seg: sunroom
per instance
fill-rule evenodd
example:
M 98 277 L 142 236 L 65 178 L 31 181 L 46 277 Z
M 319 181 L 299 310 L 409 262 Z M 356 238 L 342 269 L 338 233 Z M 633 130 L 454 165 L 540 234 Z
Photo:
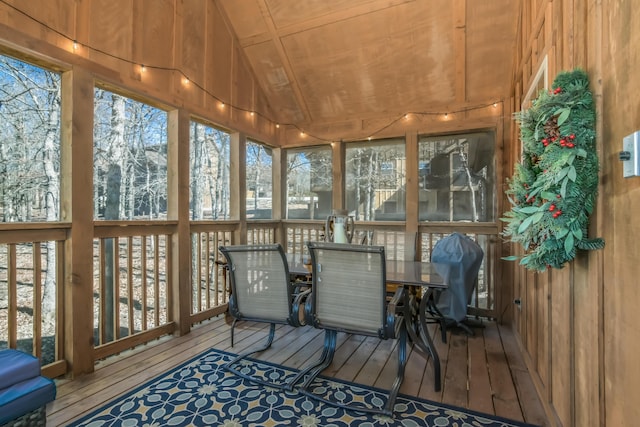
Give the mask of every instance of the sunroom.
M 68 425 L 174 369 L 212 349 L 235 355 L 258 344 L 268 333 L 268 324 L 238 322 L 233 348 L 230 341 L 229 275 L 220 246 L 278 244 L 292 257 L 308 258 L 307 242 L 323 241 L 331 225 L 326 220 L 338 210 L 353 219 L 353 241 L 384 247 L 387 258 L 429 262 L 437 243 L 454 232 L 467 235 L 484 253 L 467 310 L 476 327 L 470 332 L 451 327 L 441 340 L 441 323 L 428 325 L 443 372 L 434 373 L 434 360 L 409 346 L 401 395 L 515 422 L 549 426 L 633 426 L 640 415 L 635 400 L 640 373 L 635 362 L 640 335 L 633 313 L 639 297 L 634 285 L 640 268 L 635 260 L 638 230 L 630 214 L 637 205 L 638 177 L 633 167 L 640 125 L 634 93 L 640 89 L 635 73 L 640 32 L 632 24 L 640 13 L 630 2 L 550 0 L 513 1 L 339 0 L 327 2 L 275 0 L 52 1 L 0 1 L 0 332 L 0 350 L 15 349 L 38 357 L 44 377 L 55 379 L 57 398 L 45 406 L 48 425 Z M 509 185 L 527 152 L 517 117 L 550 90 L 558 73 L 584 69 L 595 107 L 594 148 L 599 160 L 597 197 L 588 226 L 588 237 L 603 238 L 606 247 L 577 251 L 574 259 L 536 272 L 519 262 L 528 250 L 508 239 L 504 218 L 514 200 Z M 383 389 L 394 375 L 396 342 L 341 333 L 335 360 L 323 373 L 325 378 Z M 281 326 L 270 349 L 254 357 L 266 363 L 298 370 L 322 351 L 322 336 L 315 328 Z M 264 425 L 227 413 L 211 424 Z M 434 390 L 434 375 L 441 376 L 442 386 Z

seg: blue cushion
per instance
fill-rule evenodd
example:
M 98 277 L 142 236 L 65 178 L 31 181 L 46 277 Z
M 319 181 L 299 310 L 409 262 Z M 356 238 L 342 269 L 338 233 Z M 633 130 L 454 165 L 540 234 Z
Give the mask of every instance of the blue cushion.
M 39 359 L 30 354 L 25 353 L 14 349 L 5 349 L 0 351 L 0 390 L 20 382 L 40 375 L 40 364 Z
M 0 425 L 26 414 L 54 400 L 56 395 L 56 390 L 55 383 L 49 378 L 38 376 L 13 385 L 7 388 L 0 389 Z

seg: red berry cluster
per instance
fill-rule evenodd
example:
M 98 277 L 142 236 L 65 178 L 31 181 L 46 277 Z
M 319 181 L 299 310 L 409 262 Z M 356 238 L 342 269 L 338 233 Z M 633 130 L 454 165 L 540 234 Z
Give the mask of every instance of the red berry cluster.
M 559 140 L 559 145 L 563 147 L 570 148 L 574 148 L 576 143 L 572 142 L 575 138 L 575 134 L 572 133 L 571 135 L 563 137 Z M 559 139 L 555 136 L 550 138 L 543 138 L 541 141 L 544 147 L 547 147 L 548 145 L 553 143 Z
M 553 203 L 551 203 L 548 209 L 549 209 L 549 212 L 553 212 L 553 218 L 557 218 L 562 214 L 562 210 L 556 207 L 557 206 Z M 555 196 L 557 199 L 561 199 L 561 197 L 559 194 Z
M 562 88 L 560 87 L 558 87 L 556 88 L 552 91 L 553 92 L 549 91 L 553 94 L 558 94 L 562 92 Z

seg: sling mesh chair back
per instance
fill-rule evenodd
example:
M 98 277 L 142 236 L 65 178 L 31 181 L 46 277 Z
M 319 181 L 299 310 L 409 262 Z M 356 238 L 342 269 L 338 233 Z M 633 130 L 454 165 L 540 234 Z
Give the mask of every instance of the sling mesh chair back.
M 389 303 L 386 297 L 386 272 L 384 247 L 320 242 L 307 242 L 312 262 L 312 291 L 306 302 L 305 309 L 306 324 L 325 330 L 324 347 L 322 355 L 318 361 L 303 369 L 292 383 L 294 384 L 306 377 L 298 390 L 310 397 L 332 405 L 364 412 L 391 414 L 400 385 L 403 379 L 406 360 L 406 330 L 403 316 L 396 316 L 396 307 L 403 303 L 404 290 L 401 286 Z M 313 381 L 318 374 L 331 364 L 336 346 L 336 337 L 338 332 L 377 337 L 384 340 L 399 337 L 396 348 L 398 356 L 398 371 L 387 400 L 381 408 L 357 402 L 346 402 L 332 395 L 340 392 L 334 389 L 328 390 L 321 387 L 313 387 Z M 315 393 L 320 389 L 324 394 Z
M 231 344 L 234 345 L 234 331 L 237 320 L 242 320 L 269 323 L 270 327 L 266 344 L 260 348 L 243 353 L 224 366 L 226 369 L 246 379 L 262 384 L 279 388 L 289 387 L 286 383 L 274 383 L 242 372 L 234 367 L 240 360 L 252 354 L 268 349 L 273 342 L 276 324 L 284 324 L 299 326 L 299 305 L 292 302 L 293 292 L 286 256 L 280 244 L 248 245 L 222 246 L 218 249 L 225 257 L 228 263 L 232 295 L 229 300 L 229 310 L 234 319 L 231 329 Z

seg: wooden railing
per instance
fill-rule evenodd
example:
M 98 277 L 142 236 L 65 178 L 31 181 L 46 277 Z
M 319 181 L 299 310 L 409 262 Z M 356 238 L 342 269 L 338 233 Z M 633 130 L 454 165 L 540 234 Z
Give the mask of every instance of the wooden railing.
M 172 267 L 173 257 L 171 239 L 177 227 L 174 222 L 140 222 L 96 223 L 94 230 L 93 274 L 94 278 L 94 338 L 95 358 L 100 359 L 173 332 L 176 328 L 172 316 Z
M 95 223 L 93 242 L 93 302 L 92 318 L 86 320 L 94 326 L 94 356 L 96 360 L 175 332 L 173 289 L 175 257 L 172 241 L 176 238 L 177 223 L 167 221 L 145 222 Z M 18 348 L 42 358 L 44 374 L 54 377 L 65 374 L 68 365 L 64 351 L 64 284 L 65 247 L 70 231 L 70 224 L 0 224 L 0 348 Z M 402 222 L 361 222 L 356 225 L 356 239 L 360 242 L 385 246 L 389 258 L 402 259 L 412 254 L 425 261 L 429 260 L 435 244 L 453 231 L 464 233 L 478 242 L 485 254 L 470 306 L 470 313 L 495 318 L 497 303 L 496 271 L 499 257 L 497 226 L 457 223 L 420 224 L 414 249 Z M 235 244 L 240 223 L 231 221 L 221 222 L 194 222 L 190 224 L 191 286 L 189 322 L 193 324 L 226 311 L 229 295 L 226 271 L 218 246 Z M 324 221 L 258 221 L 247 222 L 247 244 L 270 243 L 282 240 L 286 252 L 307 255 L 305 242 L 324 239 Z
M 65 374 L 67 365 L 64 352 L 64 325 L 63 321 L 64 305 L 63 287 L 57 285 L 63 282 L 64 246 L 69 230 L 69 224 L 41 224 L 2 224 L 0 234 L 0 348 L 15 348 L 33 354 L 42 360 L 44 374 L 53 377 Z
M 419 228 L 417 240 L 413 234 L 408 237 L 405 228 L 405 224 L 401 222 L 356 222 L 354 241 L 385 246 L 387 258 L 394 259 L 419 259 L 423 261 L 429 261 L 435 244 L 444 237 L 454 232 L 459 232 L 468 236 L 478 243 L 484 253 L 477 284 L 474 289 L 469 308 L 469 313 L 479 316 L 493 318 L 497 318 L 497 295 L 496 282 L 498 251 L 497 243 L 499 239 L 497 226 L 490 224 L 466 223 L 422 223 Z M 321 240 L 324 235 L 324 222 L 318 221 L 294 221 L 288 220 L 283 222 L 286 240 L 285 251 L 297 254 L 308 254 L 304 245 L 306 241 Z
M 280 221 L 274 221 L 254 220 L 247 222 L 247 244 L 271 244 L 277 242 L 277 233 L 280 227 Z
M 220 246 L 233 244 L 233 233 L 237 228 L 237 223 L 222 223 L 199 222 L 191 224 L 191 248 L 192 276 L 191 280 L 192 288 L 191 317 L 193 324 L 226 311 L 229 294 L 229 285 L 223 257 L 218 249 Z

